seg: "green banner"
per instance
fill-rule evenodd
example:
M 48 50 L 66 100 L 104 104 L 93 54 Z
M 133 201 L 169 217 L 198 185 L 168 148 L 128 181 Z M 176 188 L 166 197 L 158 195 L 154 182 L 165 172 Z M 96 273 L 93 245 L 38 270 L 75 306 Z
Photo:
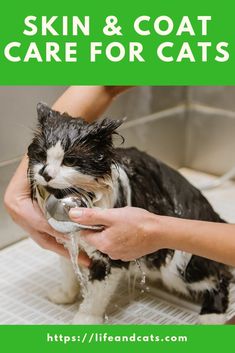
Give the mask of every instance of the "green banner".
M 94 351 L 105 352 L 155 352 L 194 353 L 203 352 L 207 351 L 215 353 L 220 353 L 229 349 L 233 350 L 232 344 L 235 330 L 234 326 L 169 326 L 135 326 L 130 326 L 4 326 L 0 327 L 1 338 L 1 351 L 4 352 L 44 353 L 51 352 L 55 353 L 60 352 L 80 352 L 93 353 Z
M 221 2 L 198 0 L 194 2 L 186 0 L 170 0 L 166 1 L 146 0 L 142 2 L 121 0 L 117 2 L 108 0 L 90 1 L 67 0 L 66 2 L 42 0 L 38 1 L 24 0 L 1 3 L 0 24 L 0 85 L 65 85 L 76 84 L 99 85 L 235 85 L 234 71 L 235 67 L 235 33 L 234 22 L 235 4 L 233 0 L 225 0 Z

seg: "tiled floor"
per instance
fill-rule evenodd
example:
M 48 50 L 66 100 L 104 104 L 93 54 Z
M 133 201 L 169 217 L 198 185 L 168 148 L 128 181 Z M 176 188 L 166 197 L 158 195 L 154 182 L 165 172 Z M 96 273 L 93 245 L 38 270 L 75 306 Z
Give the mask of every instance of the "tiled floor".
M 56 305 L 48 301 L 46 297 L 47 289 L 59 283 L 60 275 L 56 254 L 54 255 L 42 250 L 30 240 L 24 240 L 2 251 L 1 250 L 0 263 L 1 270 L 0 285 L 0 324 L 66 324 L 70 322 L 79 305 Z M 160 300 L 152 293 L 141 294 L 137 288 L 134 300 L 129 300 L 128 293 L 121 287 L 107 311 L 110 323 L 172 323 L 180 324 L 196 322 L 197 316 L 194 311 L 196 307 L 191 306 L 186 303 L 182 302 L 182 309 L 175 303 L 168 303 L 166 298 Z M 166 296 L 160 290 L 157 296 Z
M 58 283 L 60 279 L 60 272 L 58 266 L 57 256 L 53 254 L 41 249 L 30 240 L 27 239 L 5 249 L 0 252 L 0 266 L 1 270 L 0 281 L 0 324 L 67 324 L 71 322 L 72 318 L 78 307 L 78 304 L 70 305 L 55 305 L 47 300 L 46 295 L 48 288 L 52 287 Z M 123 285 L 117 293 L 114 299 L 107 310 L 108 320 L 109 323 L 164 324 L 193 324 L 197 322 L 197 313 L 199 309 L 195 304 L 188 303 L 160 290 L 155 288 L 151 288 L 151 292 L 142 294 L 137 287 L 134 297 L 131 301 Z M 232 183 L 228 183 L 221 188 L 208 191 L 207 195 L 215 207 L 226 220 L 235 221 L 235 185 Z M 210 176 L 205 175 L 187 170 L 182 170 L 191 180 L 197 184 L 204 183 Z M 233 304 L 231 308 L 231 313 L 235 311 L 235 307 Z M 232 292 L 235 294 L 235 287 Z

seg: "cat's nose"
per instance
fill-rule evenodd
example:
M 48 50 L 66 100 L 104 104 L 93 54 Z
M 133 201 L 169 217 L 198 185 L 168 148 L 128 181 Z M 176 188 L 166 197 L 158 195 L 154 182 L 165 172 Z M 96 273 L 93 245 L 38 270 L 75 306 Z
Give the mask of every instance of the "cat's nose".
M 39 172 L 40 175 L 44 177 L 42 178 L 44 178 L 46 182 L 49 182 L 52 178 L 48 173 L 46 170 L 46 166 L 44 166 Z

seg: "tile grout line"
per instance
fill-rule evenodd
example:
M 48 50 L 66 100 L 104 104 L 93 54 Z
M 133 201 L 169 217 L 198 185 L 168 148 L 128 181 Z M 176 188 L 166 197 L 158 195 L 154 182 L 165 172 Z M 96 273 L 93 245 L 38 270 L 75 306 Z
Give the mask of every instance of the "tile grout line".
M 0 162 L 0 168 L 5 167 L 9 165 L 13 164 L 20 161 L 23 157 L 23 155 L 19 156 L 18 156 L 14 158 L 10 159 Z
M 171 115 L 177 113 L 181 113 L 185 111 L 185 104 L 183 104 L 172 108 L 161 111 L 150 115 L 135 119 L 129 122 L 123 124 L 123 126 L 118 130 L 123 130 L 128 128 L 133 127 L 157 120 Z
M 197 111 L 202 112 L 208 114 L 212 114 L 210 113 L 217 114 L 218 114 L 233 118 L 235 118 L 235 112 L 233 111 L 228 110 L 219 108 L 213 107 L 208 106 L 199 104 L 190 103 L 188 106 L 188 111 Z
M 195 103 L 186 102 L 186 103 L 167 109 L 155 113 L 150 115 L 138 118 L 126 123 L 124 123 L 122 127 L 120 127 L 119 131 L 147 123 L 175 114 L 186 112 L 187 113 L 194 110 L 195 111 L 202 112 L 206 114 L 218 114 L 233 118 L 235 118 L 235 112 L 229 110 L 213 107 L 208 106 Z M 23 155 L 22 155 L 0 162 L 0 168 L 5 167 L 18 162 L 22 159 Z

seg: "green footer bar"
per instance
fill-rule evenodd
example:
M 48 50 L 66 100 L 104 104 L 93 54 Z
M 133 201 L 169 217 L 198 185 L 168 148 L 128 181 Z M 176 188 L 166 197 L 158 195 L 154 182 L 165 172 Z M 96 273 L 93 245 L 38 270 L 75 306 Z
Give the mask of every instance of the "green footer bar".
M 5 352 L 44 353 L 51 352 L 55 353 L 60 352 L 93 352 L 98 349 L 103 352 L 119 352 L 122 350 L 126 352 L 166 352 L 201 352 L 209 351 L 214 353 L 228 351 L 228 349 L 233 349 L 235 330 L 235 326 L 155 326 L 151 325 L 137 326 L 133 325 L 125 326 L 65 326 L 61 325 L 55 326 L 0 326 L 0 337 L 1 343 L 0 348 L 1 352 Z

